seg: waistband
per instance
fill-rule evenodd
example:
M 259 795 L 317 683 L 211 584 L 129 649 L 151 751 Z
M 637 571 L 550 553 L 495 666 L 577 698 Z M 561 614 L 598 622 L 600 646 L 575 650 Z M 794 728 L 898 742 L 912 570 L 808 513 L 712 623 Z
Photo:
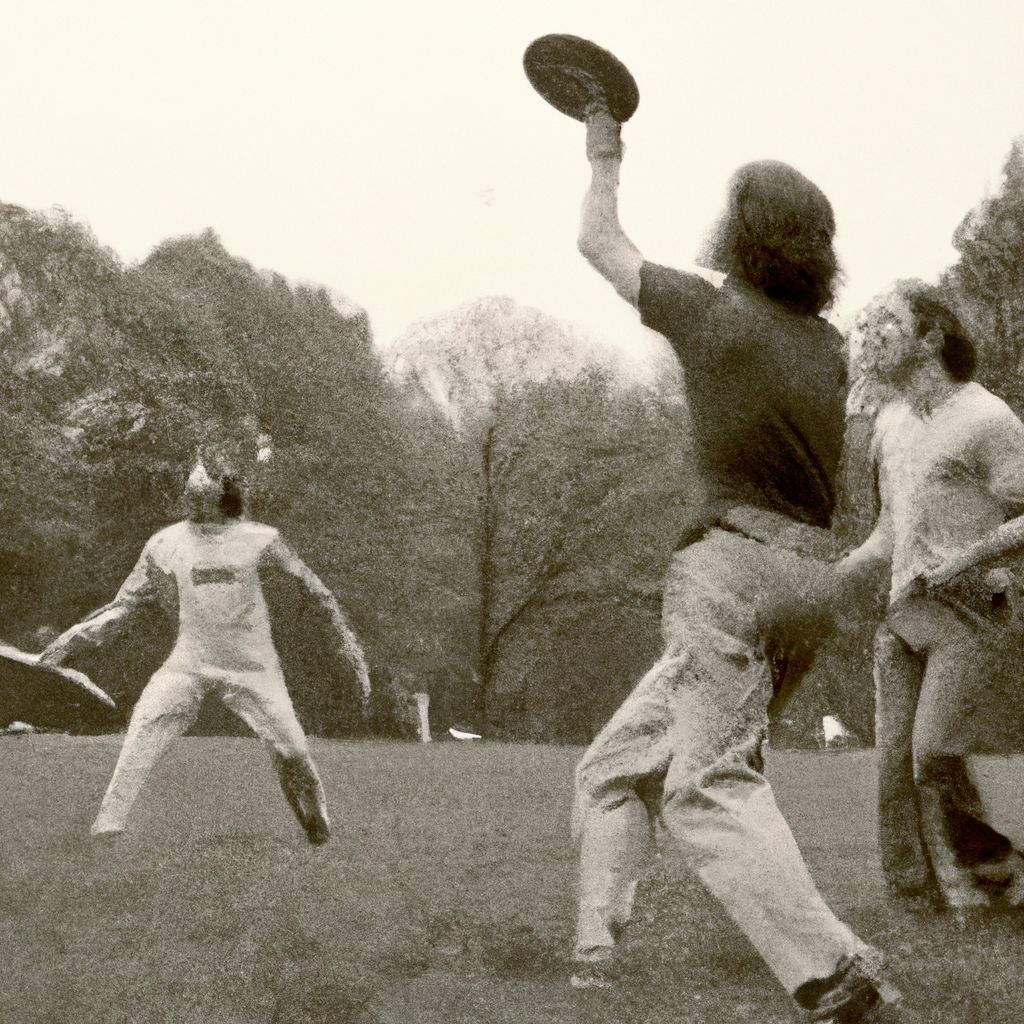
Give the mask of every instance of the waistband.
M 740 534 L 750 539 L 817 560 L 831 562 L 839 556 L 839 548 L 836 538 L 831 531 L 795 520 L 782 514 L 751 505 L 739 505 L 730 508 L 718 516 L 709 524 L 709 528 L 717 527 L 726 531 Z

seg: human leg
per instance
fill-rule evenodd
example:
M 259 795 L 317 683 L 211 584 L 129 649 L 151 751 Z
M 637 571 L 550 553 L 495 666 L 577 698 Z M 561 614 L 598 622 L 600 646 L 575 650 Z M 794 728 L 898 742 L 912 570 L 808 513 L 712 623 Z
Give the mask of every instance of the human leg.
M 296 716 L 283 679 L 275 673 L 250 680 L 240 678 L 222 689 L 221 697 L 225 704 L 244 721 L 269 748 L 284 796 L 311 843 L 319 846 L 330 837 L 330 823 L 323 786 L 310 752 L 305 734 Z
M 183 673 L 159 671 L 148 683 L 135 706 L 114 772 L 91 830 L 94 835 L 120 832 L 124 830 L 129 813 L 153 767 L 173 740 L 187 731 L 195 721 L 202 698 L 202 687 L 194 677 Z
M 773 681 L 758 623 L 760 593 L 770 587 L 773 601 L 786 602 L 789 590 L 806 587 L 807 564 L 792 554 L 742 537 L 713 533 L 708 540 L 676 561 L 666 591 L 665 623 L 669 636 L 678 636 L 688 655 L 685 670 L 676 676 L 670 744 L 673 755 L 665 778 L 662 820 L 695 872 L 753 944 L 782 985 L 808 1011 L 826 1005 L 843 965 L 857 964 L 857 971 L 870 979 L 874 974 L 866 968 L 876 954 L 830 911 L 816 887 L 762 770 L 762 747 L 767 731 L 767 707 L 773 696 Z M 871 982 L 879 999 L 882 984 Z
M 963 742 L 963 733 L 978 640 L 971 628 L 937 606 L 927 612 L 933 626 L 913 733 L 914 772 L 918 790 L 922 832 L 945 903 L 955 911 L 989 904 L 989 897 L 977 883 L 979 877 L 1013 857 L 1012 843 L 987 822 L 983 802 L 970 773 Z
M 580 843 L 579 908 L 575 952 L 577 960 L 599 960 L 609 956 L 626 924 L 630 921 L 637 882 L 653 857 L 652 784 L 655 788 L 670 759 L 667 741 L 672 712 L 669 700 L 672 674 L 679 670 L 681 659 L 670 652 L 647 673 L 591 745 L 576 769 L 575 829 Z
M 898 897 L 925 897 L 934 889 L 935 881 L 921 832 L 917 787 L 914 780 L 912 735 L 924 668 L 924 657 L 914 653 L 898 635 L 884 625 L 877 630 L 874 647 L 874 675 L 876 698 L 876 750 L 878 762 L 878 829 L 883 874 L 891 892 Z

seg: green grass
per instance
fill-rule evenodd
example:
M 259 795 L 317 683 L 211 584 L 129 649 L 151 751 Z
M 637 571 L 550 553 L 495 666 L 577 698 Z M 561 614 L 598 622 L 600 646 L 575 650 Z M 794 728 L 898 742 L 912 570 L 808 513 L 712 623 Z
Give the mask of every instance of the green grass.
M 565 982 L 573 919 L 575 860 L 568 834 L 569 786 L 577 750 L 532 746 L 315 742 L 314 749 L 327 787 L 336 837 L 321 849 L 307 847 L 276 786 L 266 755 L 253 740 L 188 738 L 173 748 L 144 791 L 128 833 L 114 846 L 90 841 L 87 832 L 117 754 L 119 737 L 77 738 L 38 736 L 0 741 L 0 859 L 0 1020 L 7 1024 L 436 1024 L 471 1020 L 488 1024 L 789 1022 L 789 1007 L 760 961 L 709 897 L 668 856 L 643 886 L 638 917 L 623 948 L 624 982 L 614 993 L 576 993 Z M 946 919 L 907 916 L 884 903 L 874 844 L 873 760 L 870 754 L 777 753 L 768 764 L 779 797 L 824 894 L 855 930 L 890 953 L 894 978 L 930 1022 L 1009 1024 L 1023 1013 L 1024 916 L 1009 916 L 958 934 Z M 1012 803 L 1021 773 L 1017 767 L 1001 773 L 1004 804 Z

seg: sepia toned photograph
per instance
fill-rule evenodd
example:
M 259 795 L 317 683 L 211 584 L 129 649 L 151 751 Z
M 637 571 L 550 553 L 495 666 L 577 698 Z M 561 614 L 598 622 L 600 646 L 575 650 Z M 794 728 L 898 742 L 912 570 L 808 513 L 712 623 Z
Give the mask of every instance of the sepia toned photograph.
M 0 772 L 0 1023 L 42 1024 L 1012 1024 L 1024 999 L 1024 15 L 1009 0 L 733 3 L 579 0 L 506 4 L 251 0 L 41 0 L 4 9 L 0 170 Z

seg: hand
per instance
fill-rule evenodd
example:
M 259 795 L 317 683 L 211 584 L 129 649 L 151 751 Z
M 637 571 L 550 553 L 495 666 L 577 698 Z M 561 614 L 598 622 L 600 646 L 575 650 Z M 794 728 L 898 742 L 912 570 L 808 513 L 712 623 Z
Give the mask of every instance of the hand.
M 40 664 L 52 667 L 59 667 L 63 664 L 64 658 L 64 653 L 61 647 L 57 646 L 57 640 L 48 645 L 38 656 L 38 660 Z
M 988 571 L 985 575 L 984 580 L 984 584 L 993 594 L 1006 593 L 1009 591 L 1014 580 L 1013 574 L 1007 569 L 1003 567 L 996 567 Z
M 623 148 L 621 140 L 621 124 L 611 115 L 603 101 L 592 106 L 587 116 L 587 136 L 586 149 L 588 160 L 603 159 L 622 160 Z

